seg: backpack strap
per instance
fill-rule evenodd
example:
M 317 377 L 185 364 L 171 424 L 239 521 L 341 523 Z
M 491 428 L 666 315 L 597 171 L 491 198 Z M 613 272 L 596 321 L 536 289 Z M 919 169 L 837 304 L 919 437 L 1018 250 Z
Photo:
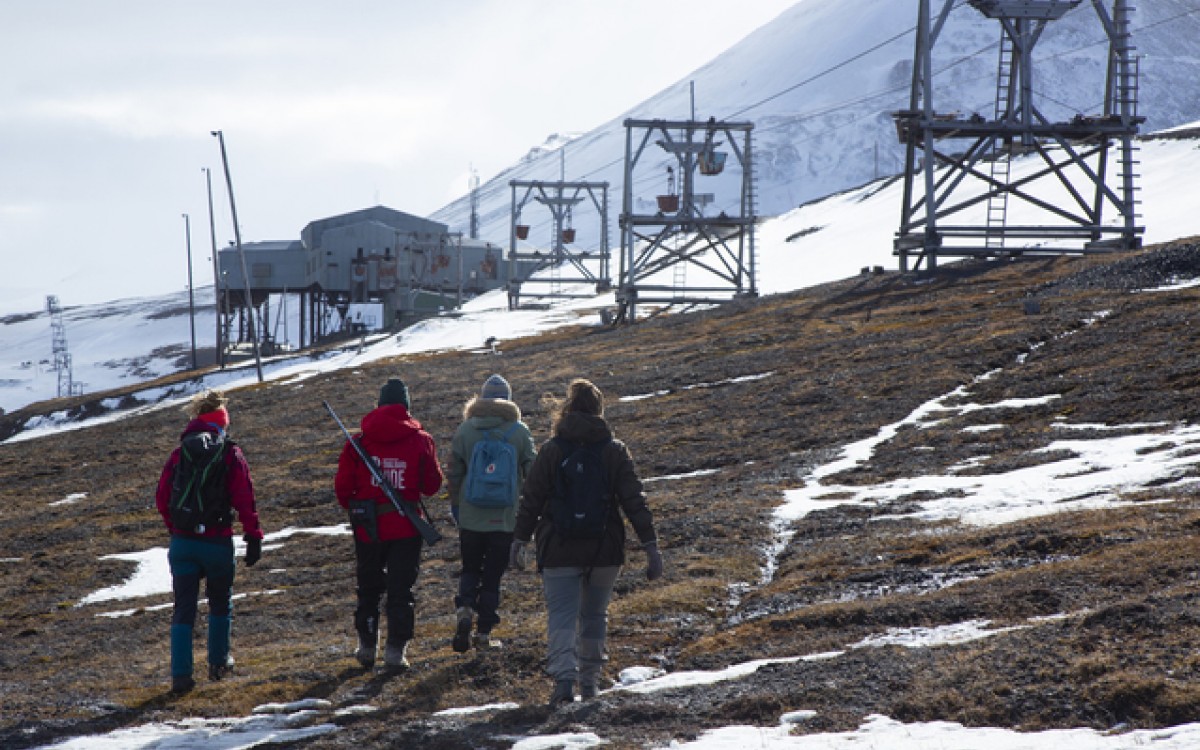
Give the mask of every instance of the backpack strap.
M 503 432 L 499 433 L 499 436 L 503 442 L 507 442 L 509 438 L 517 426 L 517 422 L 512 422 Z M 495 438 L 499 427 L 494 427 L 483 430 L 484 435 Z

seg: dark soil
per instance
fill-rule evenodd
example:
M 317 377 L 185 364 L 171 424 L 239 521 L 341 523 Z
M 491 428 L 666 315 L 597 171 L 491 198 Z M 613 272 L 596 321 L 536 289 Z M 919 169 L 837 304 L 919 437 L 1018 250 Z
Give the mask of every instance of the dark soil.
M 232 393 L 233 430 L 250 460 L 267 531 L 341 524 L 331 485 L 342 438 L 320 404 L 326 398 L 353 424 L 373 406 L 381 382 L 395 374 L 409 382 L 415 414 L 445 449 L 466 400 L 492 371 L 508 378 L 538 442 L 548 437 L 549 415 L 540 398 L 582 375 L 604 389 L 615 433 L 629 444 L 644 478 L 711 471 L 647 484 L 668 568 L 663 581 L 646 583 L 641 553 L 633 549 L 611 610 L 609 679 L 635 664 L 675 670 L 719 668 L 748 660 L 826 653 L 889 630 L 988 619 L 993 627 L 1039 624 L 956 646 L 852 648 L 839 658 L 773 664 L 749 678 L 645 695 L 617 691 L 555 712 L 543 707 L 551 686 L 544 673 L 544 611 L 536 575 L 511 572 L 505 579 L 501 652 L 457 654 L 450 649 L 458 555 L 443 496 L 429 501 L 447 540 L 426 552 L 418 592 L 418 637 L 409 652 L 414 668 L 400 675 L 363 673 L 352 658 L 353 552 L 347 536 L 295 535 L 237 576 L 235 610 L 235 675 L 178 699 L 169 696 L 167 633 L 170 597 L 79 607 L 81 597 L 130 576 L 132 564 L 99 558 L 167 544 L 152 503 L 155 479 L 185 420 L 175 408 L 0 448 L 0 747 L 18 748 L 165 719 L 246 715 L 257 705 L 316 697 L 340 707 L 370 704 L 376 712 L 338 717 L 340 732 L 296 744 L 316 748 L 415 746 L 426 748 L 507 747 L 517 736 L 591 730 L 618 747 L 661 745 L 734 722 L 774 726 L 787 711 L 816 710 L 796 732 L 848 731 L 872 714 L 1034 730 L 1059 727 L 1158 727 L 1193 721 L 1200 713 L 1200 493 L 1195 482 L 1159 487 L 1152 503 L 1050 516 L 993 527 L 889 519 L 915 497 L 878 507 L 839 506 L 800 520 L 770 582 L 761 581 L 774 509 L 811 468 L 962 385 L 974 403 L 1057 395 L 1042 406 L 960 416 L 921 430 L 903 430 L 837 483 L 855 485 L 928 474 L 986 455 L 981 474 L 1048 460 L 1036 451 L 1057 439 L 1052 422 L 1104 425 L 1200 422 L 1200 289 L 1133 293 L 1200 274 L 1200 243 L 1182 241 L 1136 254 L 955 264 L 930 277 L 884 273 L 613 329 L 574 328 L 501 344 L 500 356 L 461 352 L 402 358 L 294 382 L 270 383 Z M 0 431 L 12 432 L 34 415 L 64 407 L 52 402 L 0 417 Z M 522 707 L 451 717 L 432 716 L 439 709 L 514 701 Z M 96 613 L 135 606 L 144 610 L 115 620 Z M 1006 428 L 963 436 L 973 420 Z M 103 410 L 93 396 L 74 405 L 81 414 Z M 88 493 L 80 504 L 52 505 L 72 493 Z

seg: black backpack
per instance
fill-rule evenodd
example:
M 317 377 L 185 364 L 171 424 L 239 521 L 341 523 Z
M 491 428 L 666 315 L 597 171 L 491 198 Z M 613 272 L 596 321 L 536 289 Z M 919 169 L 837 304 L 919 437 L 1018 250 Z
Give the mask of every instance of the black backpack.
M 229 526 L 233 521 L 227 484 L 225 454 L 234 441 L 216 433 L 202 431 L 185 434 L 180 442 L 180 459 L 174 473 L 169 507 L 172 526 L 177 530 L 188 533 L 203 534 L 206 529 Z
M 595 443 L 573 443 L 562 438 L 553 438 L 564 454 L 555 473 L 555 485 L 549 512 L 556 532 L 563 537 L 581 539 L 598 539 L 604 537 L 611 501 L 608 473 L 603 461 L 603 450 L 610 441 Z

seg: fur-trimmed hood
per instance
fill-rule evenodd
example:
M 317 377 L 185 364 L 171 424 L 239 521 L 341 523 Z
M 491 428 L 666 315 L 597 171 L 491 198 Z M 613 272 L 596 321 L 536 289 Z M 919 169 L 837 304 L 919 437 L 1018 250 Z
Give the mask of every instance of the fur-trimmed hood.
M 517 404 L 511 401 L 502 399 L 485 399 L 477 396 L 471 398 L 463 408 L 463 419 L 496 417 L 504 421 L 519 422 L 522 417 L 521 412 Z

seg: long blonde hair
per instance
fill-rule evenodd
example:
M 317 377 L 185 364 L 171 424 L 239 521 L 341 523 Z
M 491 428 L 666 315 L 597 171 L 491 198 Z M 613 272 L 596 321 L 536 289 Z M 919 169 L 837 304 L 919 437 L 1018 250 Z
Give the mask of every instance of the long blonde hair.
M 228 399 L 220 390 L 210 389 L 198 394 L 193 397 L 183 410 L 189 417 L 194 418 L 200 415 L 215 411 L 227 405 Z

